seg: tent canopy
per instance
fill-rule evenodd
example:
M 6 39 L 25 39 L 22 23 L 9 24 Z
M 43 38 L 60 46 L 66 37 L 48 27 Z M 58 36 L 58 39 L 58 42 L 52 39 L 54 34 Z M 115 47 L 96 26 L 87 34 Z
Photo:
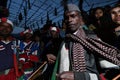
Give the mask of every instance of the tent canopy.
M 44 25 L 45 25 L 47 20 L 53 21 L 52 22 L 52 23 L 56 23 L 56 25 L 61 25 L 62 23 L 64 10 L 63 5 L 66 3 L 73 3 L 78 5 L 81 2 L 83 2 L 82 5 L 84 11 L 88 11 L 92 8 L 98 7 L 98 6 L 102 7 L 102 6 L 115 4 L 115 3 L 119 1 L 117 0 L 3 0 L 4 2 L 7 1 L 7 3 L 6 7 L 7 7 L 9 11 L 9 15 L 8 18 L 13 21 L 16 27 L 25 28 L 23 27 L 28 27 L 32 29 L 42 28 L 43 26 Z

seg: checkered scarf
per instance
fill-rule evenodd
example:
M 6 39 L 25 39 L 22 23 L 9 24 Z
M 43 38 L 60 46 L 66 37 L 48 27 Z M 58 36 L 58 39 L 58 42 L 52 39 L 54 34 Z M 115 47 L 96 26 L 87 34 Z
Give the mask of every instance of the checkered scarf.
M 76 35 L 72 34 L 66 34 L 66 37 L 72 40 L 74 44 L 73 45 L 73 70 L 75 71 L 79 71 L 81 72 L 86 71 L 86 66 L 84 52 L 84 48 L 82 47 L 84 47 L 88 49 L 94 53 L 95 54 L 99 55 L 109 61 L 117 65 L 120 65 L 120 51 L 114 47 L 97 39 L 91 38 L 86 36 L 83 30 L 82 29 L 78 30 L 78 31 Z

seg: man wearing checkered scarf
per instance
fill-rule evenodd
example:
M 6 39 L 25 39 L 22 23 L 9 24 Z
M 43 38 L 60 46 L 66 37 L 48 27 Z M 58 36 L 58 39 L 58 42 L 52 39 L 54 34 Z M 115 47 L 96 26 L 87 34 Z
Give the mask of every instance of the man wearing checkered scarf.
M 51 80 L 56 80 L 56 78 L 54 76 L 56 75 L 58 79 L 63 80 L 100 80 L 99 74 L 97 68 L 96 58 L 99 57 L 101 57 L 119 66 L 120 66 L 120 57 L 119 50 L 110 45 L 103 42 L 98 38 L 90 34 L 93 34 L 88 32 L 89 31 L 84 31 L 82 28 L 81 24 L 82 18 L 79 8 L 76 5 L 72 4 L 68 4 L 66 8 L 65 15 L 65 22 L 67 27 L 66 30 L 66 35 L 65 40 L 61 45 L 61 47 L 58 56 L 58 61 L 57 59 L 56 64 L 54 70 L 53 75 Z

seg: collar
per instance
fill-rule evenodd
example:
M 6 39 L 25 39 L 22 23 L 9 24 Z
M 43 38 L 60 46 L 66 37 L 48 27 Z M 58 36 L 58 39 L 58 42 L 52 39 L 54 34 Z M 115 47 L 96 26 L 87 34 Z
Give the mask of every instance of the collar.
M 30 40 L 24 40 L 25 43 L 29 43 L 33 41 Z
M 78 30 L 73 33 L 75 36 L 81 27 L 82 29 L 82 26 L 81 26 L 77 29 Z
M 7 37 L 7 39 L 5 40 L 4 39 L 1 35 L 0 37 L 0 41 L 11 41 L 15 40 L 16 39 L 11 36 Z

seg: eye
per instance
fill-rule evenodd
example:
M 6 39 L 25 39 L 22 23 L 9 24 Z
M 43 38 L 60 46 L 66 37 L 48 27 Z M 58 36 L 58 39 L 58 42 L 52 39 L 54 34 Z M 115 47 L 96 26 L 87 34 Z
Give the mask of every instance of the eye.
M 77 16 L 73 14 L 71 15 L 70 16 L 70 17 L 75 18 Z
M 111 14 L 116 14 L 116 12 L 114 11 L 112 11 Z

